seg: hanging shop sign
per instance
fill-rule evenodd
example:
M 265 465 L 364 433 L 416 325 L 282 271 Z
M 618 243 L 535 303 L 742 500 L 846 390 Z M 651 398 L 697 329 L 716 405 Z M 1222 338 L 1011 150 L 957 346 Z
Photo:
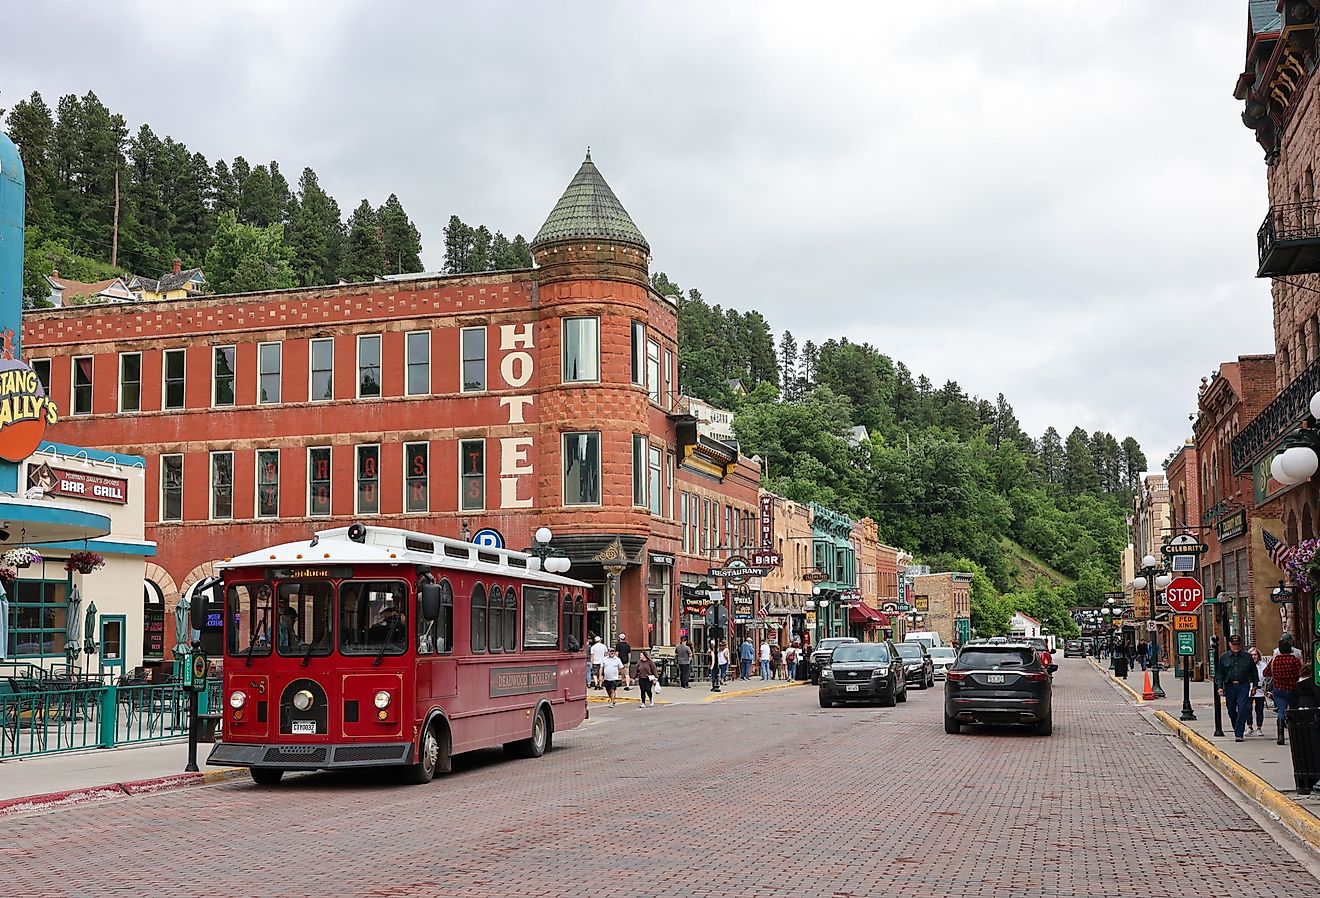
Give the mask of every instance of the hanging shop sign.
M 673 567 L 675 563 L 674 555 L 671 555 L 652 552 L 648 555 L 651 566 L 662 566 Z
M 56 495 L 121 505 L 127 504 L 127 488 L 129 482 L 125 479 L 56 468 L 45 463 L 36 466 L 28 465 L 28 489 L 38 487 L 48 495 Z
M 20 462 L 32 455 L 42 441 L 47 426 L 56 423 L 58 416 L 57 405 L 48 397 L 36 373 L 22 361 L 12 357 L 12 330 L 4 334 L 5 348 L 0 361 L 0 458 L 13 462 Z
M 780 552 L 771 550 L 757 550 L 752 553 L 750 563 L 753 568 L 778 568 L 782 566 L 782 555 Z
M 707 576 L 723 579 L 732 584 L 740 584 L 750 577 L 763 577 L 769 575 L 769 569 L 764 567 L 754 567 L 749 565 L 746 559 L 740 556 L 733 556 L 727 560 L 723 568 L 710 568 Z
M 772 548 L 774 544 L 774 496 L 767 494 L 761 496 L 759 501 L 760 509 L 759 527 L 760 531 L 760 547 L 767 549 Z
M 1238 510 L 1220 519 L 1215 526 L 1220 540 L 1226 540 L 1243 534 L 1246 530 L 1246 521 L 1245 510 Z

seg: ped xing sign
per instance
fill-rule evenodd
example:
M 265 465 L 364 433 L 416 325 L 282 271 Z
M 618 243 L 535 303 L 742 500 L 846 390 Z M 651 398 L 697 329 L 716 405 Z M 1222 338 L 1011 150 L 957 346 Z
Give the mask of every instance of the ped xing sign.
M 1180 632 L 1195 632 L 1198 628 L 1198 620 L 1196 614 L 1173 614 L 1173 630 Z
M 1176 652 L 1178 656 L 1191 656 L 1195 655 L 1195 632 L 1176 632 Z

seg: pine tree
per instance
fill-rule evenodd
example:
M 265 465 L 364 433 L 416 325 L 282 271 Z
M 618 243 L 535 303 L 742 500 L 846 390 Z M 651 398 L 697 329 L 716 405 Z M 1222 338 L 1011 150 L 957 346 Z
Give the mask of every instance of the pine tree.
M 1064 476 L 1064 451 L 1061 437 L 1054 427 L 1050 425 L 1044 433 L 1040 441 L 1039 458 L 1044 482 L 1052 487 L 1058 487 L 1063 484 Z
M 1098 479 L 1088 436 L 1082 428 L 1075 427 L 1065 442 L 1064 456 L 1063 484 L 1065 493 L 1069 495 L 1077 495 L 1085 493 L 1094 493 L 1098 491 Z
M 340 269 L 345 237 L 339 206 L 320 186 L 315 172 L 310 168 L 305 168 L 299 181 L 299 198 L 292 215 L 292 223 L 289 230 L 289 244 L 294 256 L 293 266 L 299 285 L 306 286 L 330 284 L 336 282 Z
M 348 232 L 341 275 L 350 281 L 370 281 L 386 270 L 384 255 L 385 250 L 380 227 L 375 211 L 367 200 L 363 199 L 350 217 L 347 226 Z
M 282 217 L 279 198 L 269 170 L 265 165 L 257 165 L 239 184 L 239 198 L 238 221 L 264 228 L 274 223 L 282 223 Z
M 226 211 L 232 211 L 237 212 L 239 200 L 238 186 L 231 168 L 224 160 L 220 159 L 215 164 L 213 171 L 213 182 L 212 209 L 217 215 Z
M 1133 437 L 1129 436 L 1121 443 L 1122 462 L 1125 480 L 1124 485 L 1129 492 L 1135 492 L 1138 488 L 1141 475 L 1147 468 L 1147 460 L 1138 443 Z
M 50 110 L 39 93 L 34 91 L 29 99 L 18 102 L 9 112 L 7 133 L 18 147 L 24 162 L 26 185 L 26 218 L 28 227 L 50 229 L 52 224 L 51 173 L 50 159 L 52 151 L 52 141 L 55 124 Z
M 412 273 L 422 271 L 420 233 L 408 217 L 396 195 L 392 193 L 385 203 L 376 211 L 381 230 L 386 264 L 391 273 Z
M 444 230 L 445 256 L 444 271 L 452 275 L 472 270 L 468 267 L 472 250 L 473 230 L 456 215 L 452 215 Z
M 480 272 L 492 269 L 490 252 L 493 236 L 487 227 L 483 224 L 472 230 L 472 240 L 467 265 L 462 271 L 467 272 Z
M 785 330 L 780 341 L 779 362 L 784 399 L 795 400 L 797 391 L 797 367 L 798 347 L 797 342 L 789 330 Z

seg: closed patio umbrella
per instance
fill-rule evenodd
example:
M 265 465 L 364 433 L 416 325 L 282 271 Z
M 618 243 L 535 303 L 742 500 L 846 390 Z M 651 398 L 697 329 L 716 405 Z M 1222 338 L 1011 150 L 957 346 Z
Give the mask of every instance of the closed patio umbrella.
M 66 616 L 65 650 L 71 664 L 78 656 L 81 650 L 81 606 L 82 598 L 76 582 L 71 589 Z
M 174 654 L 179 655 L 189 652 L 191 648 L 191 638 L 189 621 L 191 604 L 190 596 L 191 590 L 188 590 L 177 604 L 174 612 L 175 634 L 176 644 L 174 648 Z
M 96 632 L 97 622 L 97 610 L 94 601 L 87 606 L 84 622 L 84 649 L 88 655 L 97 652 Z
M 7 660 L 9 623 L 9 601 L 6 593 L 2 585 L 0 585 L 0 661 Z

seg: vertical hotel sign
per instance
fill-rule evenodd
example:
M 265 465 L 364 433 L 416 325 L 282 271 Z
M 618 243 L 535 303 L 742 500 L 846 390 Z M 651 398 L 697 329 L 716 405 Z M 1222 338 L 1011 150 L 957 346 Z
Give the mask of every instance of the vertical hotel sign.
M 46 427 L 58 420 L 57 405 L 45 394 L 45 388 L 34 371 L 14 355 L 14 330 L 6 329 L 3 333 L 3 349 L 0 353 L 0 458 L 17 463 L 31 456 L 43 439 Z
M 768 549 L 774 548 L 774 496 L 769 494 L 762 494 L 760 498 L 760 519 L 759 523 L 760 535 L 760 547 Z

